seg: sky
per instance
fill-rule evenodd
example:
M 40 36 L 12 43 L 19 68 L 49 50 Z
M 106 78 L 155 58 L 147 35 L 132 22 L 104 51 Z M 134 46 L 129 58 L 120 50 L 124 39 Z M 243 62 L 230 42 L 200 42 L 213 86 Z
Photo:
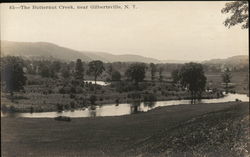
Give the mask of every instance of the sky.
M 221 13 L 221 9 L 224 7 L 226 2 L 216 1 L 209 2 L 203 1 L 178 2 L 92 2 L 58 3 L 1 3 L 1 40 L 28 42 L 50 42 L 65 47 L 81 51 L 108 52 L 114 54 L 132 54 L 145 56 L 163 60 L 206 60 L 216 58 L 225 58 L 237 55 L 248 55 L 248 30 L 244 29 L 242 30 L 240 26 L 236 26 L 229 29 L 224 26 L 223 22 L 228 15 Z M 115 6 L 113 5 L 122 7 L 119 9 L 91 9 L 90 6 Z M 37 8 L 44 6 L 56 7 L 56 9 L 32 9 L 33 5 Z M 13 7 L 20 7 L 21 5 L 31 7 L 28 9 L 13 9 Z M 71 6 L 75 9 L 64 9 Z M 126 9 L 124 5 L 128 5 L 130 9 Z M 81 9 L 77 9 L 81 5 Z

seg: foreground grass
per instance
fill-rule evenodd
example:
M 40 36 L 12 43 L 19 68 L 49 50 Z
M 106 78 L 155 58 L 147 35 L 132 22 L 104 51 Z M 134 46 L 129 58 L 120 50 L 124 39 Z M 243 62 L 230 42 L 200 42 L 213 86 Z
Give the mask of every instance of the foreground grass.
M 229 103 L 205 104 L 171 106 L 158 108 L 145 113 L 116 117 L 77 118 L 73 118 L 71 122 L 58 122 L 53 119 L 1 118 L 1 122 L 2 156 L 85 156 L 89 157 L 124 156 L 182 156 L 186 155 L 193 156 L 244 156 L 246 152 L 248 140 L 249 122 L 248 115 L 249 103 L 237 102 L 231 102 Z

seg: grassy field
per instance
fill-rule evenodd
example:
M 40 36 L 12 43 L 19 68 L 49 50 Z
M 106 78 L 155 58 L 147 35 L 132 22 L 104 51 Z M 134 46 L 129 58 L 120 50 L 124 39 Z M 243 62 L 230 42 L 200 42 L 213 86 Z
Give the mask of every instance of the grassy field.
M 249 96 L 249 73 L 245 72 L 232 72 L 232 76 L 231 81 L 232 85 L 231 86 L 231 90 L 233 90 L 237 93 L 248 94 Z M 222 83 L 221 74 L 219 73 L 206 73 L 207 81 L 207 82 L 211 84 L 211 88 L 223 88 Z
M 14 156 L 62 156 L 107 157 L 119 157 L 170 156 L 216 156 L 215 154 L 222 156 L 241 156 L 246 155 L 246 150 L 250 151 L 246 144 L 249 142 L 249 120 L 248 116 L 249 112 L 249 102 L 231 102 L 226 103 L 183 105 L 163 107 L 144 113 L 135 114 L 126 116 L 112 117 L 80 118 L 73 118 L 71 122 L 60 122 L 53 119 L 5 118 L 1 118 L 1 145 L 3 157 Z

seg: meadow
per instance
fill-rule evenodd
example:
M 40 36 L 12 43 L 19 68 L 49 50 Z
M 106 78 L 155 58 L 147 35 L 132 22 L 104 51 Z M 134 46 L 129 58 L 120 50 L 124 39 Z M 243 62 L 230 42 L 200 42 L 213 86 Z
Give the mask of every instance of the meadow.
M 1 118 L 1 144 L 2 156 L 51 156 L 55 157 L 72 156 L 101 157 L 123 157 L 127 156 L 131 157 L 142 156 L 140 157 L 163 156 L 232 156 L 245 156 L 249 150 L 248 142 L 249 138 L 248 132 L 249 128 L 249 102 L 230 102 L 226 103 L 196 104 L 161 107 L 148 112 L 124 116 L 112 117 L 78 118 L 72 118 L 71 122 L 59 121 L 48 118 L 17 118 L 5 117 Z

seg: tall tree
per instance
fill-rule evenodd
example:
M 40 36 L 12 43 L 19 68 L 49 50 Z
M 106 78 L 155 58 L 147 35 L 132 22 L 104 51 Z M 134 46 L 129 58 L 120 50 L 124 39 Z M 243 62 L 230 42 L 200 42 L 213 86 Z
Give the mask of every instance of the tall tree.
M 61 62 L 59 61 L 53 61 L 50 68 L 55 72 L 59 72 L 61 68 Z
M 66 67 L 63 67 L 61 71 L 62 77 L 66 79 L 70 77 L 70 67 L 68 66 L 64 66 Z
M 163 79 L 163 74 L 162 76 L 163 71 L 163 67 L 159 67 L 158 69 L 159 75 L 159 81 L 162 81 Z
M 202 93 L 205 89 L 206 84 L 206 80 L 207 80 L 205 75 L 204 72 L 202 65 L 198 63 L 196 63 L 190 62 L 192 63 L 187 63 L 183 65 L 179 72 L 179 77 L 181 85 L 189 90 L 191 94 L 192 98 L 202 97 L 201 96 Z
M 74 75 L 76 80 L 80 80 L 84 79 L 84 71 L 83 64 L 81 60 L 82 59 L 77 59 L 75 67 L 75 75 Z
M 107 67 L 106 71 L 109 76 L 108 75 L 108 80 L 112 80 L 112 74 L 114 70 L 112 64 L 113 63 L 107 63 Z
M 98 76 L 100 76 L 105 69 L 102 61 L 98 60 L 94 60 L 94 61 L 89 62 L 88 66 L 89 68 L 87 72 L 89 75 L 94 76 L 95 84 L 96 86 L 96 81 Z
M 154 81 L 155 79 L 155 74 L 157 70 L 157 66 L 153 63 L 150 63 L 150 68 L 151 76 L 151 80 Z
M 222 76 L 222 81 L 225 83 L 226 87 L 226 92 L 228 92 L 228 83 L 232 82 L 231 81 L 231 76 L 232 78 L 231 73 L 228 67 L 227 67 L 223 73 Z
M 2 78 L 1 80 L 4 84 L 5 82 L 5 87 L 6 91 L 11 93 L 12 96 L 14 91 L 19 91 L 24 89 L 23 87 L 25 84 L 27 78 L 24 76 L 22 60 L 20 58 L 16 57 L 7 57 L 2 59 L 3 61 L 1 66 L 1 70 Z
M 113 70 L 113 68 L 112 63 L 108 63 L 107 72 L 111 77 Z
M 171 76 L 173 80 L 173 83 L 178 83 L 180 79 L 179 76 L 180 78 L 179 73 L 179 69 L 176 69 L 172 71 Z
M 111 73 L 113 74 L 112 75 L 111 80 L 114 81 L 120 81 L 121 79 L 121 75 L 119 71 L 115 71 Z
M 226 7 L 221 10 L 222 13 L 231 13 L 231 16 L 227 18 L 224 22 L 224 25 L 229 28 L 238 24 L 242 24 L 241 28 L 243 29 L 247 29 L 249 28 L 248 5 L 248 1 L 233 1 L 235 2 L 230 2 L 226 3 Z
M 55 69 L 50 66 L 52 65 L 50 61 L 39 61 L 38 65 L 39 69 L 39 74 L 43 77 L 48 77 L 55 78 L 57 76 L 55 71 L 53 70 Z
M 134 81 L 137 86 L 139 81 L 140 82 L 144 80 L 146 71 L 146 65 L 143 63 L 135 63 L 131 65 L 130 65 L 128 69 L 126 70 L 125 74 L 129 80 L 130 79 L 132 81 Z

